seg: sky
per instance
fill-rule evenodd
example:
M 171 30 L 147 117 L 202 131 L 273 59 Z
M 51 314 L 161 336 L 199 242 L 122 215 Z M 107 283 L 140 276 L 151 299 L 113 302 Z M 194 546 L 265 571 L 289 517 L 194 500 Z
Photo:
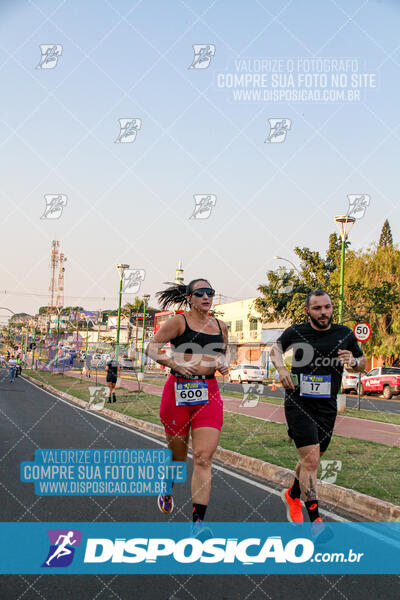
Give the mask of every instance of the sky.
M 330 234 L 336 230 L 334 216 L 348 212 L 348 195 L 367 195 L 370 204 L 349 235 L 353 248 L 364 248 L 378 240 L 383 221 L 388 217 L 396 244 L 400 229 L 397 168 L 399 141 L 400 2 L 380 0 L 310 0 L 306 2 L 261 0 L 153 1 L 99 0 L 95 1 L 19 1 L 0 4 L 0 69 L 1 225 L 0 305 L 16 312 L 33 313 L 48 302 L 50 242 L 56 238 L 67 258 L 65 276 L 65 305 L 81 305 L 90 310 L 116 307 L 119 281 L 116 263 L 126 263 L 147 273 L 138 294 L 151 294 L 150 305 L 156 305 L 154 293 L 174 278 L 177 261 L 183 261 L 185 281 L 205 276 L 227 301 L 257 295 L 257 287 L 266 280 L 266 272 L 283 264 L 273 257 L 278 255 L 297 263 L 294 246 L 305 246 L 325 252 Z M 41 44 L 62 47 L 54 68 L 37 68 L 42 57 Z M 58 219 L 44 218 L 46 199 L 56 194 L 66 202 Z M 137 132 L 120 144 L 120 119 L 137 119 Z M 195 196 L 211 198 L 211 208 L 202 215 L 208 218 L 194 218 Z M 269 120 L 284 123 L 284 133 L 271 138 Z M 209 56 L 190 68 L 208 45 Z M 295 99 L 295 93 L 308 93 L 302 100 Z M 238 76 L 248 74 L 247 84 Z M 134 298 L 125 294 L 124 303 Z

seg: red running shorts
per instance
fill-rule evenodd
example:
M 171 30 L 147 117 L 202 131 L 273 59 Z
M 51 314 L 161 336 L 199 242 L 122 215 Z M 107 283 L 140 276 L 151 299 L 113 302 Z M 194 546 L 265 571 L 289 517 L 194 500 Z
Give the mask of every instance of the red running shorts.
M 167 435 L 187 436 L 189 432 L 189 428 L 210 427 L 221 430 L 223 422 L 223 402 L 221 398 L 217 381 L 215 377 L 211 379 L 207 379 L 209 403 L 205 404 L 200 404 L 192 406 L 176 406 L 174 383 L 178 380 L 174 375 L 169 375 L 164 386 L 161 400 L 160 411 L 160 419 L 164 426 Z M 190 379 L 184 380 L 191 381 Z

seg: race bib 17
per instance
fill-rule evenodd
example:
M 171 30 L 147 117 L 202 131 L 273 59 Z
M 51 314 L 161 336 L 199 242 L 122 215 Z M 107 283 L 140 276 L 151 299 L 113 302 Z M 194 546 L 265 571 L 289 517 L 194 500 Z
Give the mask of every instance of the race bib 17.
M 331 375 L 316 375 L 300 374 L 300 395 L 305 397 L 320 398 L 331 398 Z

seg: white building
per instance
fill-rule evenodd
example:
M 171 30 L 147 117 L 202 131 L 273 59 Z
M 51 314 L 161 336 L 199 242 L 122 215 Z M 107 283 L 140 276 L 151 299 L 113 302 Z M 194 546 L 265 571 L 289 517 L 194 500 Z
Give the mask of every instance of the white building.
M 216 316 L 225 322 L 228 328 L 229 334 L 229 342 L 231 350 L 231 364 L 248 363 L 253 363 L 265 367 L 268 361 L 268 354 L 271 347 L 283 330 L 288 325 L 283 322 L 275 322 L 263 324 L 260 313 L 254 308 L 254 302 L 257 297 L 254 297 L 245 299 L 224 303 L 214 305 Z

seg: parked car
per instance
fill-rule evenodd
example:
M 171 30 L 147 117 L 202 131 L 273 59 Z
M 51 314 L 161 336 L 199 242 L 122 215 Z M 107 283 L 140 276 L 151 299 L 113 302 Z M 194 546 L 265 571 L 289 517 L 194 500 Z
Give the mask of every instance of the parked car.
M 99 355 L 100 357 L 99 361 L 98 362 L 97 368 L 105 368 L 107 362 L 110 360 L 111 356 L 110 354 L 104 353 Z
M 92 356 L 91 367 L 94 368 L 100 368 L 102 361 L 102 356 L 99 354 L 95 354 Z
M 342 389 L 343 393 L 350 393 L 353 391 L 357 393 L 358 392 L 358 388 L 359 374 L 355 372 L 348 371 L 344 368 L 342 378 Z
M 123 357 L 119 359 L 119 364 L 122 369 L 128 369 L 132 370 L 134 369 L 134 365 L 133 360 L 125 357 Z
M 369 373 L 361 377 L 361 387 L 360 391 L 362 395 L 370 393 L 383 394 L 385 399 L 389 399 L 394 395 L 400 395 L 400 368 L 392 367 L 385 367 L 373 368 Z
M 228 378 L 230 383 L 236 382 L 240 383 L 245 382 L 254 382 L 263 383 L 263 374 L 259 366 L 255 365 L 247 364 L 240 364 L 235 366 L 230 370 Z

